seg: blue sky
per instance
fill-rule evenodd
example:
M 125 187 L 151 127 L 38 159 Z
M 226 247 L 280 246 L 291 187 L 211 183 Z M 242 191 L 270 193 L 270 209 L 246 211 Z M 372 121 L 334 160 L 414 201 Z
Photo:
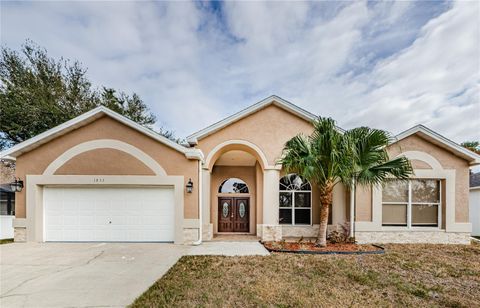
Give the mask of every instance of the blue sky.
M 88 1 L 81 2 L 38 1 L 34 2 L 1 2 L 1 44 L 17 50 L 27 38 L 46 48 L 50 55 L 80 60 L 88 69 L 88 75 L 95 85 L 103 85 L 139 94 L 157 116 L 160 126 L 165 126 L 183 137 L 272 94 L 278 95 L 318 115 L 334 117 L 344 129 L 366 124 L 398 133 L 416 124 L 421 123 L 458 142 L 470 139 L 480 139 L 480 10 L 478 2 L 405 1 L 401 2 L 324 2 L 110 2 Z

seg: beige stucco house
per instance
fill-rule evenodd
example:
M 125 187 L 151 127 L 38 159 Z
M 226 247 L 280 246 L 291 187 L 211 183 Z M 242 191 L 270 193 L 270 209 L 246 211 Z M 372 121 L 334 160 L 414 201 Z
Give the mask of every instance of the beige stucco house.
M 210 240 L 218 234 L 252 234 L 266 240 L 278 240 L 289 237 L 316 236 L 319 222 L 318 189 L 298 176 L 284 173 L 281 165 L 276 164 L 285 142 L 299 133 L 311 134 L 314 115 L 276 96 L 271 96 L 188 137 L 189 147 L 177 144 L 103 107 L 97 108 L 1 153 L 1 157 L 16 160 L 16 176 L 24 182 L 24 189 L 16 194 L 15 241 L 126 241 L 171 242 L 186 244 Z M 469 166 L 480 163 L 480 157 L 423 126 L 416 126 L 400 134 L 388 150 L 392 158 L 403 154 L 412 161 L 416 175 L 408 182 L 391 182 L 383 187 L 359 188 L 354 194 L 341 185 L 336 185 L 329 220 L 330 230 L 347 223 L 359 242 L 401 242 L 468 243 L 471 230 L 468 210 Z

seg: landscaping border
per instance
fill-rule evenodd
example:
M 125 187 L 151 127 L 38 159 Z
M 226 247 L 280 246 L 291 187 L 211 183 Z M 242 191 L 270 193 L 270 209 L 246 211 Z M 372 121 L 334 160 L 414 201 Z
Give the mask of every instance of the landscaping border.
M 379 248 L 379 250 L 371 251 L 317 251 L 299 250 L 295 250 L 275 249 L 269 248 L 262 244 L 269 252 L 287 253 L 304 254 L 322 254 L 327 255 L 331 254 L 352 255 L 374 254 L 385 254 L 385 248 L 379 245 L 371 244 L 373 246 Z

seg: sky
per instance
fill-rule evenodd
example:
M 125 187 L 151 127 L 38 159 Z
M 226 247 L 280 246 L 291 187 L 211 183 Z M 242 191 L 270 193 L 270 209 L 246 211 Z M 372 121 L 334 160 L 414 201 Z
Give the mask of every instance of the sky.
M 299 2 L 132 2 L 92 1 L 72 2 L 55 1 L 15 2 L 1 1 L 0 40 L 2 46 L 18 50 L 27 38 L 47 49 L 50 56 L 79 60 L 88 70 L 88 76 L 96 86 L 107 86 L 140 96 L 159 120 L 157 125 L 173 130 L 178 137 L 184 137 L 273 94 L 277 95 L 317 115 L 333 117 L 341 127 L 347 129 L 363 125 L 384 129 L 396 134 L 420 123 L 457 142 L 480 139 L 480 4 L 476 1 L 448 2 L 435 1 L 389 2 L 366 1 Z

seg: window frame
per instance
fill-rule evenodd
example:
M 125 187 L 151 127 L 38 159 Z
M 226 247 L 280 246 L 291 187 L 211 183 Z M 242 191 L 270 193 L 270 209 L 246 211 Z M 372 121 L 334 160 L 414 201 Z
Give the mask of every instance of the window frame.
M 442 198 L 442 179 L 434 178 L 412 178 L 407 180 L 408 184 L 408 198 L 407 202 L 397 202 L 391 201 L 383 202 L 383 187 L 382 190 L 382 195 L 381 208 L 382 218 L 380 222 L 382 228 L 387 229 L 415 230 L 442 230 L 442 205 L 443 207 Z M 439 194 L 439 198 L 438 202 L 413 202 L 412 197 L 412 181 L 427 181 L 432 179 L 438 183 Z M 437 205 L 437 226 L 426 226 L 412 225 L 412 205 L 430 205 Z M 383 204 L 398 205 L 407 205 L 407 226 L 383 225 Z M 395 179 L 392 180 L 396 181 Z
M 218 186 L 217 193 L 219 195 L 243 195 L 245 196 L 250 195 L 250 189 L 246 181 L 238 177 L 229 177 L 221 181 L 220 185 Z M 222 189 L 225 183 L 232 179 L 236 179 L 241 181 L 245 184 L 246 192 L 221 192 Z
M 6 191 L 2 191 L 0 194 L 0 201 L 6 205 L 5 212 L 5 214 L 0 213 L 1 216 L 15 216 L 15 193 L 10 192 Z
M 303 179 L 309 184 L 310 190 L 284 190 L 279 189 L 279 193 L 278 197 L 280 200 L 280 194 L 283 193 L 291 193 L 292 195 L 292 203 L 290 207 L 283 207 L 279 205 L 278 218 L 279 216 L 279 224 L 283 226 L 312 226 L 312 218 L 313 220 L 312 211 L 313 204 L 312 203 L 313 198 L 312 193 L 312 186 L 309 181 Z M 310 210 L 310 223 L 308 224 L 296 224 L 295 221 L 295 209 L 306 209 Z M 310 195 L 310 207 L 295 207 L 295 193 L 309 193 Z M 290 223 L 281 223 L 280 220 L 280 210 L 288 210 L 289 208 L 292 212 L 292 222 Z M 279 181 L 279 186 L 280 184 L 280 180 L 285 177 L 293 175 L 293 174 L 287 174 L 282 177 L 281 177 Z M 299 176 L 300 175 L 296 174 L 295 175 Z

